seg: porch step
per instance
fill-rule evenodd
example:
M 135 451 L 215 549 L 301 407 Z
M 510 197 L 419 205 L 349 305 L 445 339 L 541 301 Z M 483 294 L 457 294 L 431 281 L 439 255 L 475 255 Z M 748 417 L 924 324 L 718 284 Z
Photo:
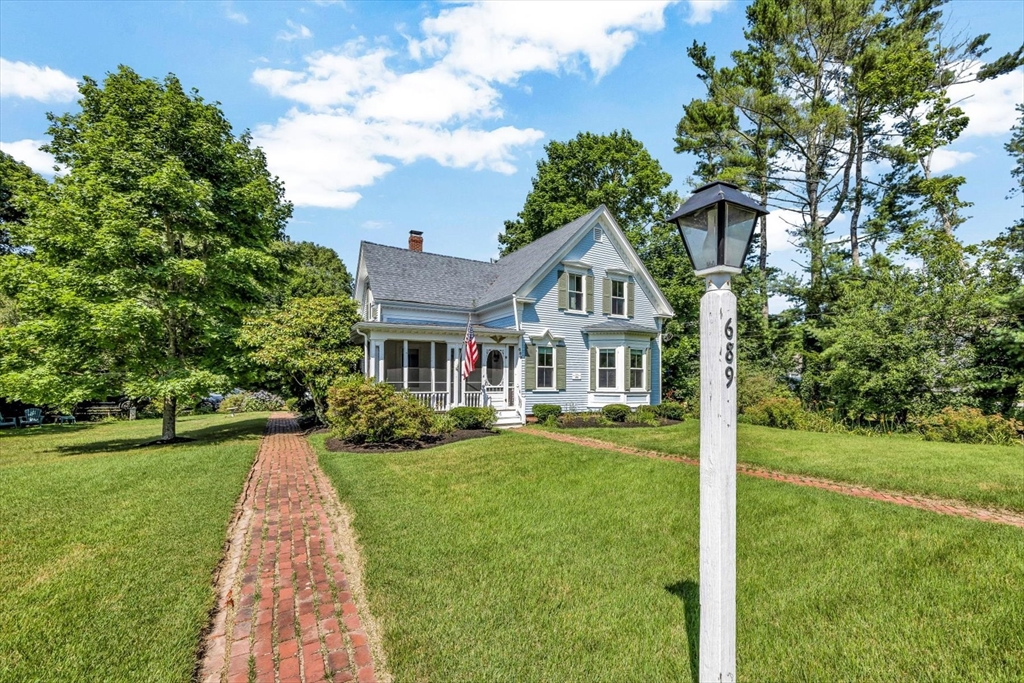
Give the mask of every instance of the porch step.
M 521 420 L 516 410 L 511 408 L 504 408 L 502 409 L 496 409 L 496 419 L 495 426 L 500 427 L 521 426 Z

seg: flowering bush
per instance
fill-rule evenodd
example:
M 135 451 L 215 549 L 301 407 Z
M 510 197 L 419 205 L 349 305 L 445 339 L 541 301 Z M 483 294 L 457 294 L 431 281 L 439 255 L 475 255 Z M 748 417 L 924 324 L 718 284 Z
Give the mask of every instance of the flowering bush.
M 262 412 L 285 409 L 285 402 L 281 397 L 264 390 L 252 392 L 241 392 L 229 394 L 223 398 L 218 407 L 219 412 L 227 412 L 234 408 L 238 412 Z

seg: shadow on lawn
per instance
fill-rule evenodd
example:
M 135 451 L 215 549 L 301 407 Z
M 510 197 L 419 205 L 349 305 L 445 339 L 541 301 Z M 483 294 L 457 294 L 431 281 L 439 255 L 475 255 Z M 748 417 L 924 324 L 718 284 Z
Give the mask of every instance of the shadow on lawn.
M 208 426 L 201 429 L 185 429 L 178 432 L 179 436 L 186 437 L 190 441 L 171 444 L 152 443 L 154 439 L 159 439 L 161 424 L 159 420 L 152 420 L 154 427 L 152 433 L 130 439 L 124 438 L 90 442 L 56 447 L 50 451 L 62 456 L 69 456 L 98 453 L 121 452 L 131 450 L 146 450 L 164 448 L 172 448 L 176 446 L 203 446 L 230 440 L 249 439 L 257 439 L 261 437 L 267 417 L 251 417 L 249 418 L 228 418 L 225 422 Z
M 699 584 L 691 580 L 684 580 L 665 587 L 666 591 L 679 598 L 683 602 L 690 663 L 690 672 L 693 683 L 699 683 L 699 624 L 700 620 L 699 597 Z

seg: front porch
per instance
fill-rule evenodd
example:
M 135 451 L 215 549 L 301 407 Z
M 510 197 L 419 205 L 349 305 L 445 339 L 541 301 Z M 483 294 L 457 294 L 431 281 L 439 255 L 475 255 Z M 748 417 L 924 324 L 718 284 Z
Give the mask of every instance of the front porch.
M 422 323 L 395 323 L 361 322 L 353 329 L 364 343 L 363 375 L 387 383 L 399 390 L 406 390 L 434 411 L 445 412 L 455 407 L 476 407 L 493 406 L 498 413 L 499 424 L 523 424 L 525 420 L 525 403 L 519 380 L 519 343 L 522 333 L 515 330 L 473 325 L 481 360 L 468 377 L 461 376 L 465 357 L 465 326 Z

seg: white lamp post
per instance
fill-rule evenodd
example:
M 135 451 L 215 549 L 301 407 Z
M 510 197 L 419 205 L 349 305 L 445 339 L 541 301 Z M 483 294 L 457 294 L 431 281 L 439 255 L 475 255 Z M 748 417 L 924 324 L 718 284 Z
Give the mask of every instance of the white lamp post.
M 752 238 L 757 217 L 768 213 L 765 207 L 741 193 L 734 184 L 715 182 L 700 188 L 668 219 L 676 224 L 697 275 L 705 277 L 707 286 L 700 305 L 700 421 L 700 610 L 699 677 L 700 682 L 734 683 L 736 679 L 736 368 L 737 347 L 736 298 L 731 289 L 731 275 L 740 273 Z

